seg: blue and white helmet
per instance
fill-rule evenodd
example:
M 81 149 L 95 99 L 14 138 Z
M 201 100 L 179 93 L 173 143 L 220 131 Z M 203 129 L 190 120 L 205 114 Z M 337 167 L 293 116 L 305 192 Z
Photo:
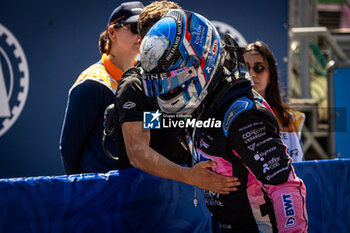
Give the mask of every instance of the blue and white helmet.
M 223 47 L 218 33 L 213 25 L 205 18 L 199 14 L 181 10 L 171 10 L 162 17 L 149 31 L 143 39 L 140 50 L 140 59 L 143 70 L 142 79 L 144 90 L 147 96 L 158 96 L 158 103 L 162 111 L 168 113 L 184 113 L 191 114 L 200 104 L 206 96 L 208 92 L 208 88 L 218 67 L 223 64 Z

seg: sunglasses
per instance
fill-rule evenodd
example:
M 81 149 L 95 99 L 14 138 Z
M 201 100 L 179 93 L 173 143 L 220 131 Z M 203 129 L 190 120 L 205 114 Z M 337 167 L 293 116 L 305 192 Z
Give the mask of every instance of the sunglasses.
M 263 65 L 259 64 L 255 65 L 251 68 L 253 69 L 255 73 L 259 74 L 265 71 L 266 69 L 267 68 Z
M 121 24 L 116 27 L 122 27 L 126 30 L 127 30 L 131 29 L 129 30 L 134 34 L 138 34 L 137 23 L 132 23 L 128 24 Z M 130 25 L 130 28 L 125 27 L 128 25 Z

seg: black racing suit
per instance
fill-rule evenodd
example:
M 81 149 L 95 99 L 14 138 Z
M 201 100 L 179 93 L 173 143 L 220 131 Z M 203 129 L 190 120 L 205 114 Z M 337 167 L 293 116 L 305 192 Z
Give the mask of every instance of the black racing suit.
M 210 93 L 203 112 L 199 115 L 198 119 L 206 120 L 211 119 L 219 120 L 223 123 L 220 128 L 197 128 L 193 139 L 197 154 L 198 161 L 205 160 L 213 160 L 217 162 L 214 171 L 222 175 L 239 177 L 241 184 L 236 192 L 232 192 L 228 195 L 223 195 L 205 190 L 206 203 L 218 225 L 221 232 L 249 233 L 254 232 L 307 232 L 307 216 L 305 206 L 305 187 L 301 179 L 296 176 L 290 158 L 287 154 L 287 149 L 280 138 L 278 125 L 270 108 L 264 99 L 254 91 L 250 90 L 249 85 L 232 85 L 227 76 L 223 82 L 218 85 L 214 92 Z

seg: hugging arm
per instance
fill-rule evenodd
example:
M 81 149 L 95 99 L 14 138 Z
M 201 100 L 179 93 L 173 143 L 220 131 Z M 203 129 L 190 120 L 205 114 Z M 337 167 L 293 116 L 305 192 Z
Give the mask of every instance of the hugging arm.
M 127 153 L 131 163 L 133 166 L 153 175 L 182 182 L 199 187 L 200 188 L 222 194 L 228 194 L 229 192 L 237 190 L 236 186 L 240 184 L 237 178 L 233 177 L 223 176 L 215 173 L 210 170 L 211 167 L 215 167 L 216 163 L 212 161 L 201 162 L 190 168 L 181 166 L 172 162 L 158 153 L 149 146 L 150 140 L 150 130 L 144 129 L 141 121 L 130 121 L 122 124 L 123 135 Z

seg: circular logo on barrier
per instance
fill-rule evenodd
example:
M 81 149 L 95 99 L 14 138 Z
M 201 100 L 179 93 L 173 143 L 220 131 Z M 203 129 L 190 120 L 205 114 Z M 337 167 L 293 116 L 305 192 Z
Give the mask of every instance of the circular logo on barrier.
M 224 39 L 224 35 L 227 33 L 231 34 L 238 44 L 238 45 L 242 47 L 248 44 L 247 43 L 247 42 L 240 32 L 238 31 L 233 27 L 227 24 L 220 21 L 211 21 L 214 26 L 215 26 L 219 33 L 221 38 Z
M 29 86 L 29 73 L 27 61 L 23 50 L 17 39 L 15 37 L 7 28 L 0 24 L 0 137 L 6 133 L 14 124 L 20 115 L 25 104 L 27 98 Z

